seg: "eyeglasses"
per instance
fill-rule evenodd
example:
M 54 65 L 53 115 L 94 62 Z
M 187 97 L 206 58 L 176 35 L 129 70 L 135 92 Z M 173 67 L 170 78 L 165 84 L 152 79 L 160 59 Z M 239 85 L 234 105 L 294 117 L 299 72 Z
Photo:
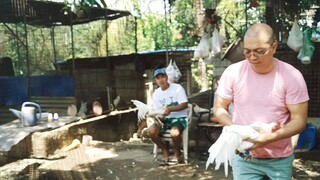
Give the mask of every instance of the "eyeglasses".
M 274 43 L 273 43 L 271 44 L 270 44 L 268 48 L 259 48 L 254 50 L 244 49 L 243 55 L 246 57 L 250 57 L 252 52 L 253 56 L 258 57 L 260 57 L 266 54 L 267 51 L 271 48 Z

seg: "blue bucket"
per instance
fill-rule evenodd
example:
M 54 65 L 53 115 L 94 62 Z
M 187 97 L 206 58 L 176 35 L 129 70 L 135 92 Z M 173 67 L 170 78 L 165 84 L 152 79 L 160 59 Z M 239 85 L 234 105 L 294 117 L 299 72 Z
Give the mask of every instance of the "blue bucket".
M 305 150 L 311 150 L 315 148 L 316 142 L 316 129 L 311 123 L 307 123 L 307 125 L 304 131 L 300 133 L 297 144 L 296 149 Z

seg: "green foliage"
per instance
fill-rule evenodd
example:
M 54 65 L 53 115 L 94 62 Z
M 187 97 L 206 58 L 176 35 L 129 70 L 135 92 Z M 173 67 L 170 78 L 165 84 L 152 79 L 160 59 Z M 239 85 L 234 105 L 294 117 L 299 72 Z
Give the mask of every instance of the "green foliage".
M 25 71 L 26 69 L 25 63 L 21 62 L 23 61 L 18 61 L 18 59 L 26 59 L 26 54 L 23 47 L 22 43 L 17 41 L 17 37 L 23 37 L 23 35 L 19 32 L 23 30 L 23 26 L 19 24 L 18 24 L 14 26 L 9 25 L 7 26 L 11 28 L 11 30 L 14 30 L 19 33 L 14 36 L 11 36 L 11 32 L 5 26 L 1 24 L 0 27 L 0 32 L 4 32 L 0 35 L 4 40 L 5 41 L 1 42 L 1 47 L 4 47 L 0 49 L 1 53 L 1 57 L 10 57 L 12 60 L 14 66 L 15 74 L 18 75 L 22 73 L 19 69 L 24 68 Z M 25 43 L 25 39 L 21 38 L 20 40 Z
M 166 33 L 168 33 L 168 45 L 169 49 L 182 48 L 186 48 L 195 47 L 197 42 L 197 37 L 195 33 L 196 27 L 195 23 L 194 6 L 193 0 L 176 0 L 174 1 L 170 1 L 170 11 L 167 12 L 167 23 L 166 20 L 165 14 L 148 14 L 142 15 L 138 20 L 138 39 L 139 51 L 146 51 L 164 49 L 166 48 Z M 137 7 L 137 8 L 139 13 L 139 7 Z
M 146 19 L 138 19 L 137 21 L 138 27 L 138 50 L 141 51 L 145 51 L 155 49 L 154 47 L 154 43 L 152 37 L 153 36 L 149 36 L 149 29 L 151 28 L 150 25 Z
M 102 3 L 101 4 L 97 3 L 99 2 L 95 0 L 80 0 L 79 2 L 79 6 L 83 8 L 87 7 L 91 7 L 95 6 L 100 8 L 104 8 L 108 6 L 107 5 L 104 0 L 98 1 Z M 66 0 L 64 0 L 64 2 L 67 6 L 68 5 L 68 1 Z M 74 2 L 76 2 L 75 0 Z
M 153 15 L 149 15 L 144 18 L 140 19 L 139 20 L 138 22 L 140 30 L 140 34 L 138 35 L 141 35 L 138 40 L 139 44 L 139 51 L 146 51 L 155 50 L 166 49 L 166 33 L 168 33 L 168 45 L 170 46 L 171 42 L 172 32 L 171 30 L 172 26 L 170 25 L 166 27 L 166 22 L 164 17 L 160 18 Z
M 243 3 L 235 2 L 231 0 L 223 0 L 218 4 L 217 9 L 217 14 L 222 17 L 220 18 L 222 19 L 220 27 L 220 33 L 226 37 L 227 43 L 228 44 L 232 42 L 234 40 L 241 35 L 242 30 L 245 25 L 245 13 L 244 8 L 245 10 L 245 6 Z
M 305 10 L 309 10 L 313 5 L 320 5 L 320 0 L 293 0 L 289 1 L 289 0 L 288 1 L 293 4 L 296 3 L 293 1 L 296 1 L 297 6 L 298 4 L 298 9 L 297 13 L 301 13 L 305 11 Z
M 142 14 L 140 2 L 144 3 L 144 1 L 133 0 L 132 4 L 139 17 L 130 16 L 107 22 L 103 21 L 98 21 L 81 25 L 73 26 L 74 32 L 74 50 L 75 57 L 96 57 L 109 55 L 126 54 L 135 52 L 135 22 L 137 22 L 137 30 L 138 52 L 154 50 L 166 49 L 167 37 L 169 49 L 182 48 L 195 48 L 199 41 L 196 30 L 195 0 L 166 0 L 170 5 L 170 11 L 167 12 L 167 22 L 164 14 Z M 28 26 L 28 33 L 29 57 L 31 65 L 31 72 L 34 74 L 39 74 L 53 69 L 52 63 L 58 60 L 64 60 L 72 58 L 71 34 L 70 27 L 55 27 L 56 60 L 54 55 L 51 36 L 50 35 L 50 29 L 44 29 Z M 245 1 L 221 0 L 204 0 L 203 3 L 204 8 L 216 8 L 217 15 L 221 16 L 221 21 L 219 25 L 220 32 L 226 39 L 226 46 L 245 32 L 247 23 L 265 22 L 265 1 L 259 1 L 260 5 L 258 8 L 249 8 Z M 17 25 L 8 25 L 15 31 L 16 35 L 6 30 L 6 26 L 0 26 L 0 33 L 6 31 L 4 45 L 1 56 L 8 56 L 14 59 L 14 63 L 17 70 L 17 74 L 26 74 L 26 60 L 27 58 L 26 49 L 21 43 L 26 41 L 25 37 L 23 24 Z M 286 24 L 288 19 L 292 18 L 292 14 L 297 14 L 309 8 L 314 4 L 320 4 L 319 0 L 304 0 L 300 1 L 296 0 L 281 1 L 281 8 L 274 11 L 278 14 L 277 22 L 281 24 Z M 94 0 L 80 0 L 81 7 L 93 6 L 97 6 L 98 2 Z M 207 72 L 209 78 L 212 74 L 212 68 L 208 67 Z M 122 7 L 126 6 L 126 1 L 122 0 Z M 108 7 L 104 2 L 103 7 Z M 247 16 L 247 22 L 245 20 Z
M 135 42 L 134 24 L 134 20 L 132 16 L 130 16 L 125 18 L 109 22 L 108 23 L 108 28 L 107 33 L 104 29 L 98 34 L 102 37 L 96 41 L 100 42 L 99 43 L 99 56 L 106 56 L 124 54 L 129 54 L 134 52 L 135 51 L 134 46 Z M 108 46 L 108 50 L 106 50 L 106 45 Z M 108 40 L 105 40 L 107 36 Z M 104 28 L 106 28 L 105 25 L 104 23 Z
M 172 28 L 170 29 L 174 29 L 175 35 L 173 35 L 173 46 L 178 47 L 192 47 L 196 46 L 198 38 L 196 34 L 196 26 L 195 22 L 194 5 L 193 0 L 176 0 L 175 5 L 174 12 L 173 10 L 174 15 L 173 16 L 174 20 L 171 24 Z
M 0 29 L 7 31 L 9 29 L 16 31 L 9 31 L 12 32 L 5 35 L 7 40 L 4 45 L 5 49 L 3 52 L 3 56 L 7 56 L 12 58 L 15 69 L 15 75 L 27 75 L 27 63 L 29 61 L 30 73 L 34 75 L 38 75 L 42 74 L 46 71 L 52 69 L 52 64 L 51 60 L 52 55 L 51 48 L 52 50 L 51 43 L 50 32 L 46 31 L 45 29 L 33 27 L 31 26 L 27 26 L 28 30 L 28 41 L 26 44 L 26 37 L 24 31 L 24 26 L 21 24 L 12 25 L 12 24 L 5 27 L 1 25 Z M 26 46 L 24 45 L 28 44 L 28 52 Z
M 166 25 L 164 20 L 163 22 L 163 19 L 156 18 L 152 16 L 148 16 L 147 19 L 147 26 L 145 26 L 146 32 L 149 34 L 146 36 L 150 36 L 152 39 L 154 44 L 154 48 L 155 50 L 164 49 L 166 48 Z M 168 30 L 168 34 L 169 38 L 167 39 L 170 39 L 170 30 Z

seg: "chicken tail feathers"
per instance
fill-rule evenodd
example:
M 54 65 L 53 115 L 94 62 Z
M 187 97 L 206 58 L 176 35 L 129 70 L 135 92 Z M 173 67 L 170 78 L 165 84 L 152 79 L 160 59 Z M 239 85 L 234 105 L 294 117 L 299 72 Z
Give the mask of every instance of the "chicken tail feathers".
M 138 108 L 138 122 L 140 122 L 145 119 L 146 119 L 146 116 L 149 110 L 149 106 L 140 101 L 136 100 L 132 100 L 130 101 L 134 103 L 133 104 Z

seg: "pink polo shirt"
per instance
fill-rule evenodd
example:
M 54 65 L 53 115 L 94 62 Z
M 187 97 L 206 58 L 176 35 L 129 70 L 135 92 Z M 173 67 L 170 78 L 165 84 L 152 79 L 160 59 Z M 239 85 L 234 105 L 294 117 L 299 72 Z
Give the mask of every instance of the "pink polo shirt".
M 309 97 L 305 81 L 301 73 L 291 65 L 280 60 L 276 60 L 276 64 L 273 70 L 267 74 L 258 74 L 253 70 L 247 60 L 246 60 L 230 65 L 221 76 L 217 92 L 220 97 L 233 101 L 233 120 L 236 124 L 247 125 L 251 124 L 256 121 L 267 123 L 278 122 L 283 125 L 290 121 L 290 113 L 287 108 L 286 104 L 296 104 L 308 101 Z M 290 137 L 267 145 L 265 147 L 256 149 L 251 151 L 253 157 L 260 158 L 272 158 L 287 157 L 293 153 Z

